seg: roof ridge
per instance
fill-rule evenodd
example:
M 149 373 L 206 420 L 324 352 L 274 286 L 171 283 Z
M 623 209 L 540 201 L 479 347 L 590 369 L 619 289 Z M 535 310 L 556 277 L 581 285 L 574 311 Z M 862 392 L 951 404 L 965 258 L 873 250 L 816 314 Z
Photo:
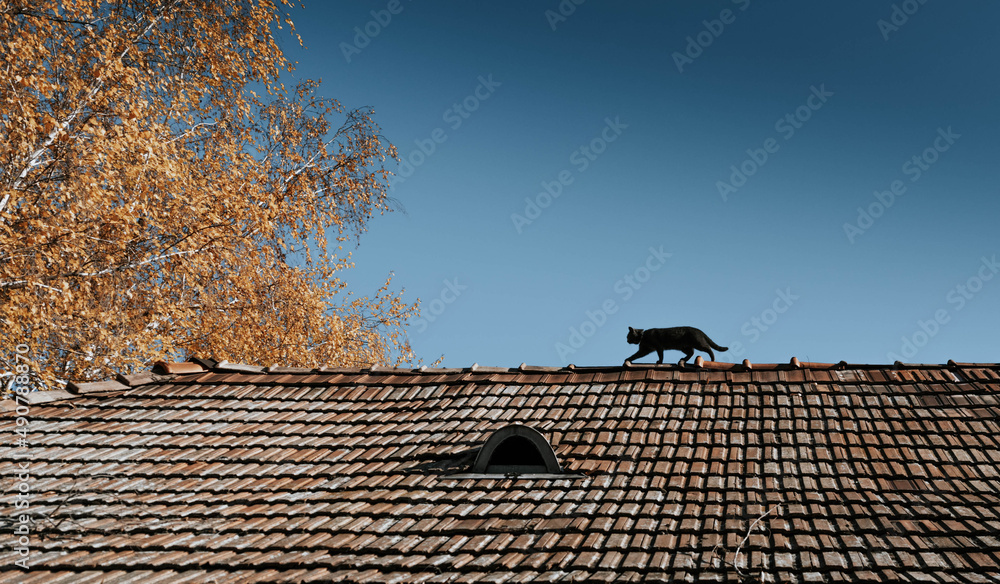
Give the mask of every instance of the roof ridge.
M 783 382 L 786 375 L 802 375 L 782 372 L 835 371 L 841 384 L 857 378 L 840 372 L 849 370 L 871 372 L 863 375 L 870 383 L 887 377 L 897 382 L 902 380 L 896 372 L 921 372 L 914 379 L 930 376 L 935 379 L 934 371 L 946 371 L 954 381 L 970 381 L 1000 378 L 1000 363 L 969 363 L 950 360 L 945 364 L 902 363 L 897 361 L 892 364 L 868 364 L 804 362 L 793 357 L 786 363 L 753 363 L 746 359 L 739 363 L 705 361 L 700 355 L 694 362 L 683 367 L 676 364 L 630 363 L 624 365 L 552 366 L 534 366 L 522 363 L 517 367 L 499 367 L 481 366 L 477 363 L 465 368 L 435 368 L 431 367 L 407 368 L 377 365 L 366 367 L 339 367 L 323 366 L 311 368 L 272 365 L 268 367 L 193 357 L 185 362 L 156 362 L 150 370 L 127 375 L 117 374 L 113 379 L 85 382 L 69 382 L 65 388 L 29 394 L 25 399 L 33 404 L 122 394 L 140 386 L 166 382 L 182 376 L 197 383 L 207 379 L 204 375 L 241 375 L 248 379 L 247 375 L 303 375 L 316 377 L 313 383 L 350 384 L 355 376 L 359 381 L 374 375 L 364 383 L 381 383 L 380 378 L 385 378 L 388 384 L 449 382 L 466 375 L 472 382 L 491 381 L 537 384 L 562 383 L 560 375 L 568 376 L 573 382 L 590 383 L 605 383 L 611 380 L 628 381 L 659 381 L 687 379 L 689 375 L 732 374 L 750 375 L 752 380 L 762 379 L 757 376 L 780 374 Z M 4 400 L 0 411 L 12 411 L 11 400 Z
M 157 362 L 152 369 L 152 374 L 178 374 L 199 373 L 208 371 L 224 373 L 299 374 L 315 373 L 368 374 L 400 375 L 406 374 L 516 373 L 585 373 L 646 370 L 669 371 L 694 371 L 703 370 L 739 372 L 754 370 L 776 370 L 915 369 L 965 368 L 972 367 L 1000 369 L 1000 363 L 978 363 L 949 361 L 943 364 L 927 363 L 849 363 L 843 360 L 835 363 L 802 361 L 793 356 L 788 362 L 758 363 L 744 358 L 742 362 L 706 361 L 699 355 L 693 362 L 683 366 L 672 363 L 630 363 L 623 365 L 589 365 L 541 366 L 522 363 L 516 367 L 486 366 L 475 363 L 467 367 L 396 367 L 377 364 L 365 367 L 348 367 L 324 365 L 317 367 L 293 367 L 278 365 L 263 366 L 195 358 L 185 362 Z

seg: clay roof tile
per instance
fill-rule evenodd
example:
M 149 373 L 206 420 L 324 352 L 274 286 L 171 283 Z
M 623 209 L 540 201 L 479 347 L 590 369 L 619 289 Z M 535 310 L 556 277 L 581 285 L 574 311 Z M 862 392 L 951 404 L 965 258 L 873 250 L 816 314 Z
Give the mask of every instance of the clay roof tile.
M 970 363 L 869 365 L 800 362 L 772 364 L 695 362 L 695 366 L 547 367 L 436 369 L 259 368 L 201 359 L 157 366 L 157 374 L 138 374 L 52 396 L 30 396 L 31 425 L 26 441 L 37 508 L 51 508 L 64 536 L 35 558 L 48 581 L 111 581 L 123 574 L 143 573 L 143 583 L 209 574 L 222 583 L 304 577 L 348 581 L 626 581 L 630 579 L 731 578 L 731 563 L 766 572 L 770 581 L 880 581 L 908 577 L 949 582 L 967 572 L 1000 579 L 1000 515 L 994 506 L 1000 494 L 1000 365 Z M 463 477 L 491 433 L 513 422 L 532 427 L 549 441 L 561 466 L 573 475 L 540 478 L 526 475 Z M 17 417 L 13 400 L 1 415 Z

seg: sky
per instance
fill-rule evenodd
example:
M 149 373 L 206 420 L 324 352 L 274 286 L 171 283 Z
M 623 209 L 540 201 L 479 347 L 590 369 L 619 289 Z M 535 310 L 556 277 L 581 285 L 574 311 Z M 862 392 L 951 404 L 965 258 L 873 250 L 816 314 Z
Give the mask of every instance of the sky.
M 611 3 L 594 0 L 467 2 L 383 0 L 368 2 L 311 2 L 291 14 L 306 47 L 285 38 L 286 56 L 299 63 L 293 77 L 322 79 L 321 93 L 351 108 L 371 106 L 386 138 L 400 150 L 390 193 L 398 210 L 374 219 L 351 251 L 356 267 L 343 275 L 357 294 L 372 294 L 390 273 L 406 301 L 420 300 L 421 316 L 407 329 L 413 350 L 427 364 L 443 356 L 442 366 L 619 365 L 637 348 L 626 343 L 627 328 L 696 326 L 730 351 L 715 354 L 718 361 L 768 363 L 801 361 L 871 363 L 1000 362 L 1000 166 L 998 61 L 1000 4 L 983 0 L 846 0 L 838 2 L 732 0 Z M 663 357 L 669 364 L 683 356 L 674 350 Z

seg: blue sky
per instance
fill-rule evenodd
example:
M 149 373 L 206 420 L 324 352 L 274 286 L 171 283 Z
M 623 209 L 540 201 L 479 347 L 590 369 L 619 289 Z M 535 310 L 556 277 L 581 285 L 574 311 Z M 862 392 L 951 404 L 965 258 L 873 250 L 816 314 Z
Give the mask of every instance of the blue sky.
M 353 255 L 358 267 L 344 275 L 359 294 L 374 291 L 390 271 L 408 300 L 421 299 L 423 315 L 408 331 L 416 354 L 427 362 L 443 355 L 445 366 L 618 365 L 636 349 L 625 342 L 627 327 L 697 326 L 731 351 L 715 355 L 719 361 L 786 362 L 790 359 L 860 363 L 1000 361 L 1000 220 L 998 78 L 1000 4 L 983 0 L 949 3 L 939 0 L 811 2 L 735 0 L 618 3 L 564 0 L 474 3 L 393 1 L 312 3 L 292 14 L 307 49 L 283 40 L 288 57 L 299 62 L 295 77 L 323 78 L 322 93 L 350 107 L 368 106 L 403 158 L 390 194 L 406 209 L 374 219 Z

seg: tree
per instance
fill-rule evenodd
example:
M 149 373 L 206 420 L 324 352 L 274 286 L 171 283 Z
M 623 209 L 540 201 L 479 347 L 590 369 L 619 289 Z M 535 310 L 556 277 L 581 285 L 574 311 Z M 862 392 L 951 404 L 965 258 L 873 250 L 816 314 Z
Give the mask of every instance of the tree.
M 352 297 L 339 275 L 352 264 L 340 245 L 359 236 L 375 214 L 390 210 L 386 159 L 397 160 L 396 149 L 383 138 L 369 108 L 350 110 L 317 94 L 318 84 L 308 80 L 287 91 L 280 79 L 293 69 L 274 40 L 280 29 L 294 29 L 284 0 L 85 0 L 0 1 L 0 338 L 6 351 L 27 344 L 43 380 L 85 380 L 147 368 L 152 361 L 198 354 L 234 361 L 264 364 L 365 366 L 378 363 L 397 364 L 412 359 L 404 325 L 417 312 L 386 284 L 370 297 Z

